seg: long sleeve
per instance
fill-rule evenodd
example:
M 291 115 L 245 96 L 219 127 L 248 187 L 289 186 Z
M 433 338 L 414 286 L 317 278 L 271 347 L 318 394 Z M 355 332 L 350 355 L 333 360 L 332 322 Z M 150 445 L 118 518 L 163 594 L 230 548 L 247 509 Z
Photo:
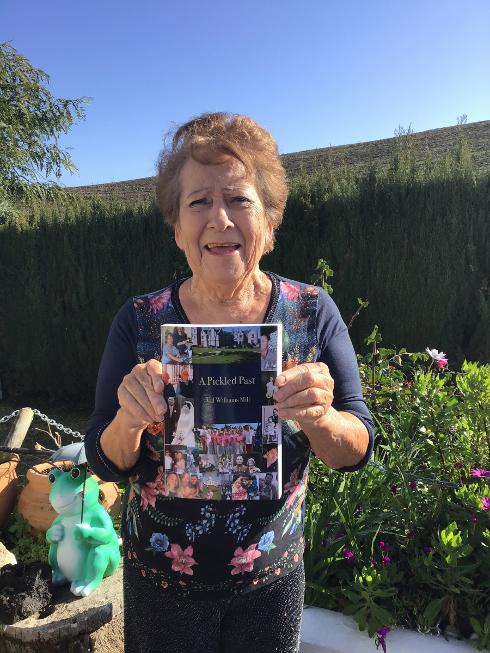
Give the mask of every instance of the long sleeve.
M 100 437 L 102 433 L 115 416 L 119 407 L 117 396 L 117 390 L 124 376 L 129 373 L 138 361 L 136 352 L 137 330 L 135 314 L 131 298 L 122 307 L 115 316 L 110 329 L 99 369 L 96 386 L 95 407 L 86 428 L 85 446 L 88 463 L 93 471 L 101 478 L 105 480 L 121 481 L 126 479 L 130 476 L 131 470 L 121 471 L 105 456 L 100 445 Z
M 336 410 L 348 412 L 354 415 L 366 426 L 369 436 L 369 447 L 364 457 L 357 465 L 341 468 L 337 471 L 356 471 L 365 465 L 371 457 L 374 444 L 374 426 L 372 418 L 363 398 L 358 365 L 356 355 L 347 329 L 341 317 L 337 307 L 329 295 L 322 291 L 319 298 L 317 333 L 320 351 L 318 360 L 327 364 L 334 382 L 334 400 L 332 405 Z

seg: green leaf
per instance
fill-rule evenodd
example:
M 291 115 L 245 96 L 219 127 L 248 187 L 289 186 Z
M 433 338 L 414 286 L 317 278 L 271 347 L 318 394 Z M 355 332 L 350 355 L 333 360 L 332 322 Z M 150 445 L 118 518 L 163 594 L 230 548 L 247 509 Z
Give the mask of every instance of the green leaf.
M 443 598 L 438 598 L 431 601 L 424 610 L 423 617 L 426 623 L 430 625 L 433 625 L 438 614 L 440 613 L 445 597 L 441 597 Z

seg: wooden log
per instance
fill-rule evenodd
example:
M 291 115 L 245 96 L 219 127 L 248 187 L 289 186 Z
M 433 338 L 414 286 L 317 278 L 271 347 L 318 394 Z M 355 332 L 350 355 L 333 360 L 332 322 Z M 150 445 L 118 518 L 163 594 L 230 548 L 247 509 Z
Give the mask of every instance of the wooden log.
M 3 445 L 12 448 L 20 448 L 25 438 L 34 416 L 33 410 L 29 407 L 25 407 L 20 409 L 19 413 L 8 434 Z M 0 453 L 0 463 L 5 462 L 11 459 L 13 455 L 6 453 Z

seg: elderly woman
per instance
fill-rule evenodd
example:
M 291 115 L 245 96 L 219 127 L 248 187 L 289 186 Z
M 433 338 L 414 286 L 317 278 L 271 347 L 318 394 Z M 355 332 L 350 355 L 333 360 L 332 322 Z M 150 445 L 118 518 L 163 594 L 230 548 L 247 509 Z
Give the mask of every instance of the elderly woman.
M 129 479 L 123 518 L 125 629 L 126 653 L 161 650 L 167 652 L 248 653 L 297 651 L 304 590 L 302 516 L 309 458 L 312 451 L 331 468 L 350 472 L 363 466 L 370 456 L 373 436 L 372 421 L 363 401 L 355 355 L 345 326 L 332 299 L 322 290 L 260 270 L 260 257 L 273 248 L 275 231 L 281 222 L 287 194 L 285 175 L 275 142 L 269 133 L 248 117 L 218 113 L 200 116 L 177 129 L 171 144 L 160 158 L 157 192 L 162 213 L 173 228 L 177 245 L 185 254 L 192 274 L 159 291 L 130 299 L 118 312 L 111 328 L 98 377 L 95 408 L 86 433 L 87 456 L 93 471 L 104 479 Z M 285 334 L 284 371 L 275 379 L 277 412 L 283 423 L 283 494 L 278 501 L 231 501 L 168 499 L 161 481 L 161 465 L 147 456 L 148 426 L 163 419 L 165 413 L 159 333 L 161 324 L 282 323 Z M 161 533 L 158 550 L 151 546 L 153 533 Z M 141 501 L 142 493 L 151 500 Z M 169 541 L 166 550 L 160 544 Z

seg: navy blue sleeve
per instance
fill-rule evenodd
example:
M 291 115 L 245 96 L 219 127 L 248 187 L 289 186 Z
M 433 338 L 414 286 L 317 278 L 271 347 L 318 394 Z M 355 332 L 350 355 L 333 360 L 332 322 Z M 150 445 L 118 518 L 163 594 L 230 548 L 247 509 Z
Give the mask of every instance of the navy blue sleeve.
M 131 470 L 122 471 L 113 464 L 104 454 L 100 445 L 100 437 L 102 433 L 115 416 L 119 407 L 117 396 L 117 390 L 124 376 L 129 373 L 138 361 L 136 352 L 137 332 L 136 318 L 132 300 L 130 299 L 122 307 L 115 316 L 111 326 L 99 369 L 96 386 L 95 407 L 86 428 L 85 447 L 88 464 L 95 474 L 104 480 L 117 482 L 126 480 L 131 475 Z
M 348 412 L 354 415 L 366 426 L 369 436 L 369 445 L 365 455 L 360 462 L 353 466 L 341 467 L 337 471 L 345 472 L 358 470 L 368 462 L 372 454 L 374 443 L 374 426 L 372 418 L 363 398 L 358 365 L 356 355 L 348 331 L 332 298 L 322 290 L 319 297 L 317 330 L 318 340 L 320 350 L 318 360 L 323 362 L 329 367 L 330 373 L 334 381 L 334 400 L 332 405 L 336 410 Z

